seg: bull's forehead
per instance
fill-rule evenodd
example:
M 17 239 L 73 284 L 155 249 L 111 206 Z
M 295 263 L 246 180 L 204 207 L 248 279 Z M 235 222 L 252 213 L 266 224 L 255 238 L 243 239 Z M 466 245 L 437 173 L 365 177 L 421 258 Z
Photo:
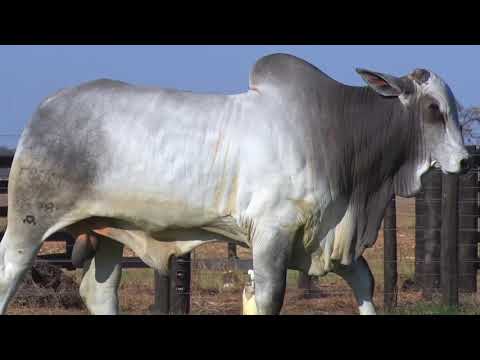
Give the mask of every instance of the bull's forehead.
M 457 109 L 456 100 L 449 86 L 438 75 L 431 71 L 429 71 L 430 75 L 429 79 L 421 86 L 422 92 L 426 95 L 428 95 L 437 100 L 441 112 L 448 116 L 448 121 L 458 122 L 458 114 Z

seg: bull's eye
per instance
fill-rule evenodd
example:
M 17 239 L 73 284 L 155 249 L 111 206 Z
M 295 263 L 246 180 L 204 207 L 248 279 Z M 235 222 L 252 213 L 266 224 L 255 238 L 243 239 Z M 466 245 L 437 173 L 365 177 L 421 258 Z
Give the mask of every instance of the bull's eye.
M 433 102 L 428 105 L 428 112 L 426 117 L 426 121 L 432 124 L 437 124 L 441 123 L 441 124 L 445 125 L 445 120 L 444 116 L 440 110 L 439 106 L 437 103 Z
M 438 123 L 443 123 L 441 124 L 445 125 L 445 118 L 443 114 L 440 110 L 438 106 L 438 105 L 435 104 L 433 109 L 433 117 L 434 121 Z

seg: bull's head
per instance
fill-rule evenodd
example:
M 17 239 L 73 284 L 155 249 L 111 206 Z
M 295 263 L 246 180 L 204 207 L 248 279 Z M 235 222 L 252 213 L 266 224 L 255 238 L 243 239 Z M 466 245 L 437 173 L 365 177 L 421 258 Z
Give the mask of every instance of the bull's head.
M 458 117 L 459 118 L 455 97 L 447 84 L 437 75 L 429 70 L 417 69 L 407 76 L 397 77 L 362 69 L 356 69 L 372 90 L 383 96 L 392 97 L 398 97 L 401 102 L 415 117 L 420 124 L 418 128 L 422 130 L 421 138 L 422 148 L 422 158 L 417 169 L 417 175 L 421 176 L 432 166 L 439 167 L 445 173 L 463 173 L 469 170 L 469 156 L 464 144 Z

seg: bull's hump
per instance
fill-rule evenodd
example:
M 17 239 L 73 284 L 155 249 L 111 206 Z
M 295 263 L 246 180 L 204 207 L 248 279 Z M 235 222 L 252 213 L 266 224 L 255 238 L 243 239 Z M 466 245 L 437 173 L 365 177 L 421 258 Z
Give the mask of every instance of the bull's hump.
M 250 75 L 250 89 L 260 91 L 264 88 L 270 86 L 278 88 L 296 86 L 301 86 L 303 81 L 310 81 L 315 78 L 324 74 L 317 68 L 308 62 L 292 55 L 279 53 L 266 56 L 258 60 L 255 64 Z
M 127 83 L 122 81 L 105 78 L 100 78 L 102 79 L 98 79 L 84 83 L 78 86 L 78 88 L 86 89 L 93 88 L 105 88 L 130 86 L 131 85 Z

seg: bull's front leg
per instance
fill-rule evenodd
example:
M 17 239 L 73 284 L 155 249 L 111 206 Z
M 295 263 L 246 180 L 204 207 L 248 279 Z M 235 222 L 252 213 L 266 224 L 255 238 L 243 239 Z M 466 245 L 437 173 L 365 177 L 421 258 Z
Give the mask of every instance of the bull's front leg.
M 374 279 L 367 262 L 363 257 L 359 257 L 357 261 L 348 266 L 338 266 L 332 271 L 342 277 L 349 285 L 353 291 L 359 307 L 360 315 L 376 315 L 375 308 L 373 302 L 374 285 L 375 287 Z
M 266 230 L 254 240 L 253 251 L 253 260 L 255 284 L 255 297 L 257 312 L 258 315 L 278 315 L 283 305 L 286 283 L 289 237 L 272 230 Z

